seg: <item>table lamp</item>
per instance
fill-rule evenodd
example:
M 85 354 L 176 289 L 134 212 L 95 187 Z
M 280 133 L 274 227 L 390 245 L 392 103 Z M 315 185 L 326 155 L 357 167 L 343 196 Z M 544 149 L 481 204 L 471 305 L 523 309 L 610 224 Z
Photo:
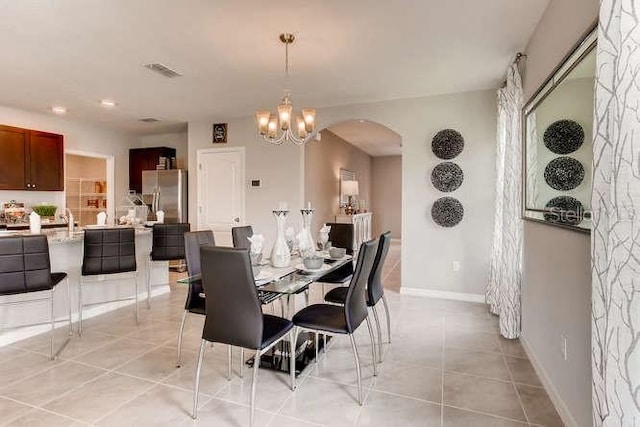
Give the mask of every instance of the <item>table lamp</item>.
M 342 182 L 342 194 L 348 196 L 348 203 L 344 212 L 348 215 L 352 215 L 354 213 L 353 196 L 357 196 L 359 192 L 359 188 L 358 181 L 352 180 L 346 180 Z

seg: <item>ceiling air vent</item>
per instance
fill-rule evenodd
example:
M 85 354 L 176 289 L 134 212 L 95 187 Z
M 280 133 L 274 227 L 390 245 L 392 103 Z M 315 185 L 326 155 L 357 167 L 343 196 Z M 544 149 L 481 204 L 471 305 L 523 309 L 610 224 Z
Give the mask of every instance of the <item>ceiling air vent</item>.
M 147 123 L 152 123 L 161 121 L 160 120 L 155 118 L 149 117 L 151 118 L 145 118 L 139 119 L 139 121 Z
M 173 70 L 162 64 L 158 63 L 150 63 L 152 64 L 147 64 L 143 66 L 162 75 L 165 77 L 170 78 L 180 77 L 182 75 L 181 74 Z

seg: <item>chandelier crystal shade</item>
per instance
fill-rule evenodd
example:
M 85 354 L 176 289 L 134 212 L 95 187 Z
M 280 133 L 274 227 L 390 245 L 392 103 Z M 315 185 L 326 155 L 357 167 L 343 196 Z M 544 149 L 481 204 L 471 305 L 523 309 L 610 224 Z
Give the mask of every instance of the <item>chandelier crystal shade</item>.
M 300 115 L 295 116 L 295 122 L 293 122 L 293 108 L 289 89 L 283 90 L 283 96 L 277 108 L 277 114 L 267 111 L 257 111 L 256 116 L 258 132 L 268 142 L 279 145 L 287 141 L 293 142 L 298 145 L 302 145 L 310 139 L 314 130 L 315 124 L 315 109 L 302 109 Z M 285 45 L 285 82 L 288 83 L 289 69 L 289 62 L 288 51 L 289 45 L 295 41 L 295 36 L 292 34 L 284 33 L 279 36 L 280 41 Z

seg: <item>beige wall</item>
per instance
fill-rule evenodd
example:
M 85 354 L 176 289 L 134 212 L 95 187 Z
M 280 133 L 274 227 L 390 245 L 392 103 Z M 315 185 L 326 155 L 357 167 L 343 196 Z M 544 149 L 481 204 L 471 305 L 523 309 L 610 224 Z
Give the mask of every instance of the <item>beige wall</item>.
M 371 156 L 326 129 L 321 132 L 321 141 L 312 140 L 305 146 L 305 200 L 311 201 L 312 205 L 316 210 L 313 220 L 314 231 L 324 223 L 335 221 L 335 215 L 339 212 L 339 177 L 340 169 L 345 169 L 354 172 L 359 185 L 359 200 L 365 200 L 371 208 L 371 192 L 372 160 Z
M 523 306 L 523 341 L 563 419 L 568 426 L 591 426 L 590 300 L 591 295 L 590 250 L 590 239 L 589 235 L 532 222 L 524 222 Z M 525 98 L 531 96 L 596 19 L 598 15 L 598 0 L 552 0 L 529 43 L 524 78 Z M 567 336 L 568 352 L 568 361 L 563 360 L 561 350 L 561 335 Z
M 372 157 L 372 198 L 371 208 L 374 213 L 373 218 L 373 225 L 374 235 L 378 235 L 386 231 L 391 231 L 391 237 L 395 239 L 401 239 L 402 215 L 402 156 Z
M 107 171 L 106 160 L 102 158 L 99 158 L 67 154 L 65 160 L 66 174 L 66 178 L 95 178 L 106 179 Z
M 402 169 L 402 234 L 403 240 L 402 263 L 402 291 L 419 295 L 451 293 L 458 297 L 483 301 L 489 267 L 493 223 L 495 178 L 496 90 L 489 90 L 447 95 L 351 105 L 317 109 L 317 117 L 319 130 L 350 119 L 363 119 L 381 123 L 401 136 L 403 144 Z M 256 135 L 255 118 L 253 116 L 229 121 L 229 146 L 246 146 L 246 178 L 263 178 L 263 188 L 247 190 L 247 222 L 266 235 L 268 251 L 275 233 L 275 224 L 271 210 L 280 201 L 288 202 L 290 209 L 297 209 L 304 204 L 304 153 L 306 149 L 289 143 L 278 146 L 269 145 Z M 465 182 L 454 194 L 465 206 L 465 218 L 457 227 L 446 229 L 436 225 L 431 219 L 430 212 L 432 203 L 443 194 L 435 189 L 428 180 L 428 175 L 433 167 L 440 162 L 431 151 L 430 140 L 436 132 L 447 127 L 457 128 L 467 140 L 464 152 L 455 160 L 465 172 Z M 189 122 L 189 170 L 197 170 L 197 149 L 213 147 L 210 141 L 210 124 L 226 120 L 214 117 L 207 120 L 197 119 Z M 189 189 L 190 217 L 195 229 L 197 211 L 197 174 L 191 173 Z M 291 216 L 289 225 L 299 226 L 300 218 L 299 214 Z M 453 261 L 460 262 L 460 271 L 453 271 Z

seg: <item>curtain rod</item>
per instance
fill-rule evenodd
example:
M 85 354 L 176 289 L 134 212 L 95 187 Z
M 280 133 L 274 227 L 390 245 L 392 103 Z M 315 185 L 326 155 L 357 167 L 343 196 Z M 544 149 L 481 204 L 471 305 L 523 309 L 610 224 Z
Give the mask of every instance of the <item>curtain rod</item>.
M 518 52 L 512 62 L 512 64 L 514 64 L 517 66 L 519 66 L 521 61 L 525 58 L 527 57 L 527 55 L 521 52 Z M 507 82 L 505 78 L 501 87 L 502 88 L 506 87 Z

